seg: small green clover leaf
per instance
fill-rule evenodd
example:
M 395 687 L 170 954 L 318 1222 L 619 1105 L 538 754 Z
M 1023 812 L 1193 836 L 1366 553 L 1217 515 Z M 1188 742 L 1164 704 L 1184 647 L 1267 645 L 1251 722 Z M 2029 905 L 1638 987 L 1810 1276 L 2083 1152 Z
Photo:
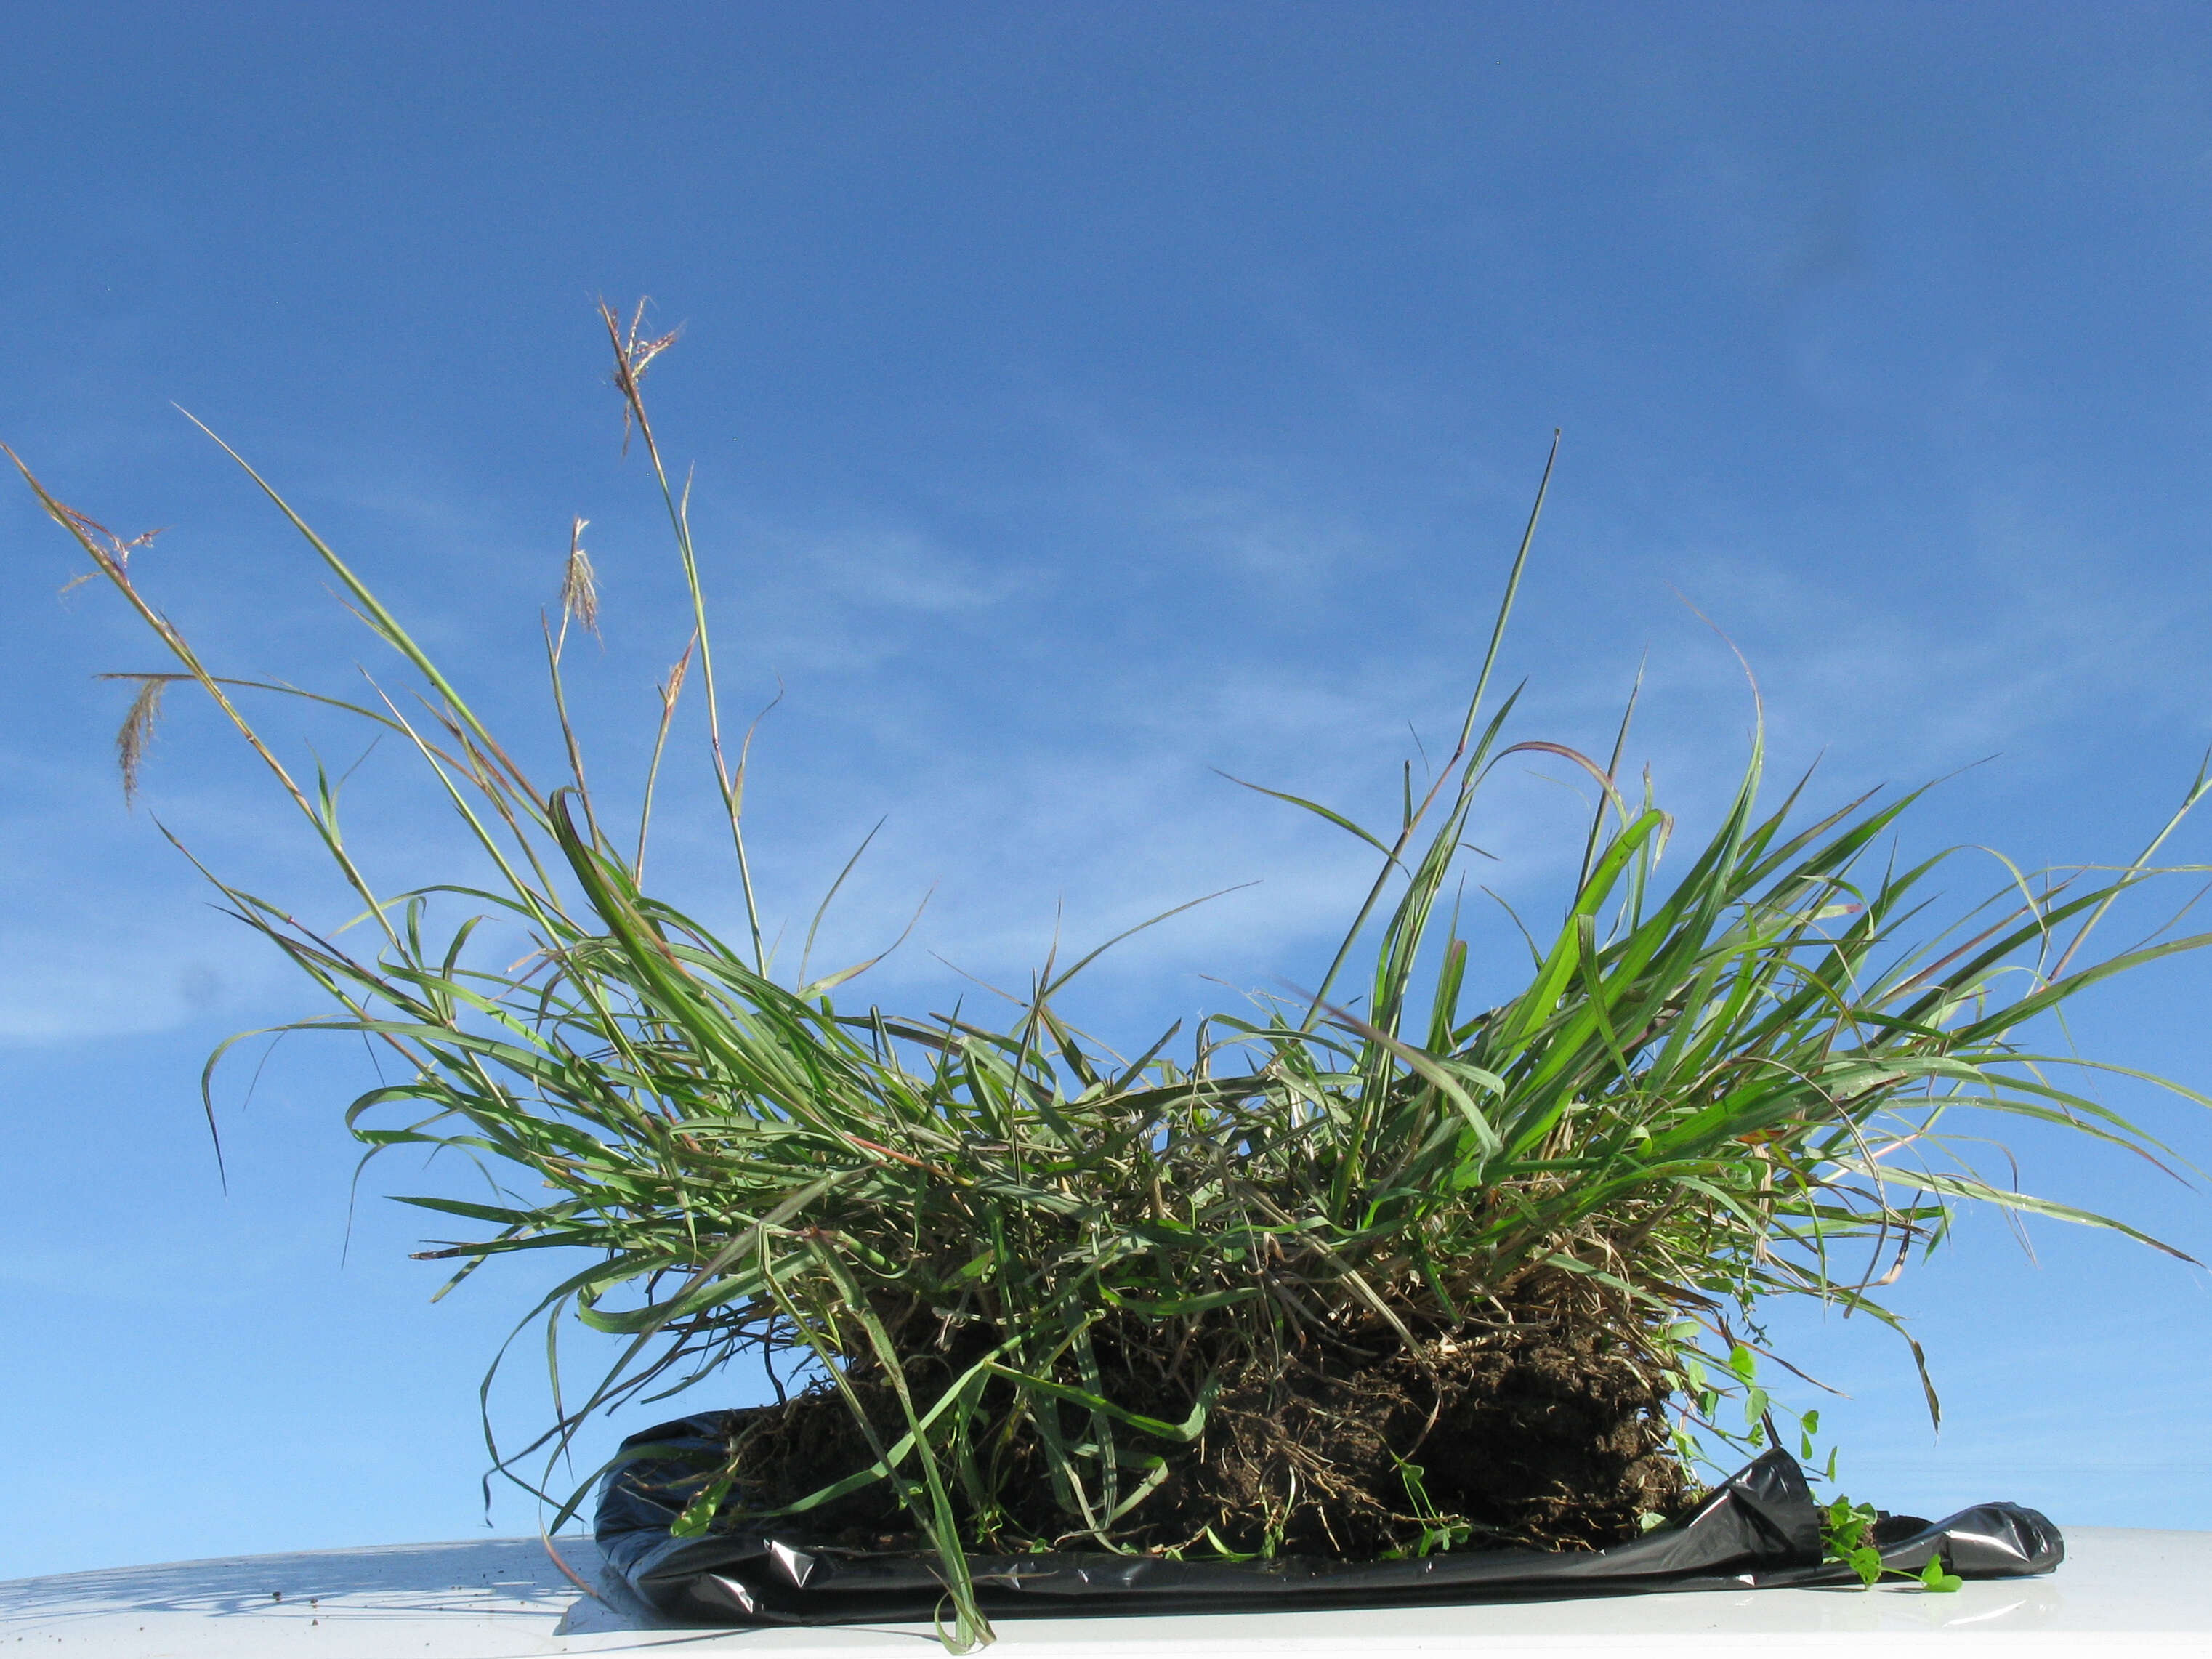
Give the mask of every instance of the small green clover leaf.
M 1960 1576 L 1946 1571 L 1942 1557 L 1938 1554 L 1930 1557 L 1919 1575 L 1921 1583 L 1927 1591 L 1939 1593 L 1955 1593 L 1960 1589 L 1964 1581 Z
M 1845 1496 L 1840 1495 L 1820 1510 L 1825 1555 L 1848 1565 L 1867 1588 L 1873 1588 L 1884 1572 L 1880 1551 L 1869 1542 L 1876 1512 L 1870 1505 L 1855 1504 Z
M 1873 1544 L 1873 1530 L 1878 1514 L 1870 1505 L 1855 1504 L 1842 1495 L 1819 1509 L 1825 1557 L 1846 1565 L 1868 1589 L 1875 1587 L 1890 1571 L 1885 1567 L 1880 1550 Z M 1933 1593 L 1954 1593 L 1962 1587 L 1963 1578 L 1948 1571 L 1941 1553 L 1932 1555 L 1916 1578 L 1924 1590 Z M 1917 1577 L 1899 1570 L 1895 1577 Z

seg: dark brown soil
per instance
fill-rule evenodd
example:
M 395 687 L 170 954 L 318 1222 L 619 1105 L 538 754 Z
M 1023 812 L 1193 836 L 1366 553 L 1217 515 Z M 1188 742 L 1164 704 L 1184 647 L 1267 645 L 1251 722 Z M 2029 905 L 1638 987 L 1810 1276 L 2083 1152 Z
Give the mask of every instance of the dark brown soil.
M 1141 1549 L 1213 1549 L 1366 1560 L 1419 1547 L 1433 1528 L 1458 1528 L 1455 1547 L 1597 1548 L 1637 1535 L 1643 1514 L 1676 1515 L 1692 1496 L 1663 1425 L 1666 1391 L 1637 1348 L 1603 1324 L 1508 1316 L 1381 1354 L 1340 1347 L 1225 1366 L 1203 1439 L 1190 1448 L 1164 1447 L 1128 1432 L 1133 1447 L 1169 1452 L 1170 1475 L 1115 1528 L 1117 1541 Z M 750 1509 L 781 1508 L 873 1459 L 844 1399 L 823 1389 L 752 1417 L 742 1434 L 740 1486 Z M 1084 1547 L 1079 1522 L 1060 1504 L 1035 1439 L 1017 1436 L 998 1447 L 1002 1543 Z M 889 1486 L 881 1482 L 778 1524 L 820 1545 L 912 1550 L 920 1542 Z M 1109 1395 L 1133 1410 L 1176 1421 L 1190 1410 L 1190 1395 L 1147 1365 L 1129 1364 L 1110 1346 L 1101 1350 Z M 881 1377 L 852 1376 L 885 1444 L 898 1437 L 903 1425 Z M 925 1402 L 948 1382 L 958 1357 L 928 1354 L 909 1364 L 908 1389 Z M 1066 1429 L 1080 1436 L 1082 1413 L 1067 1409 Z

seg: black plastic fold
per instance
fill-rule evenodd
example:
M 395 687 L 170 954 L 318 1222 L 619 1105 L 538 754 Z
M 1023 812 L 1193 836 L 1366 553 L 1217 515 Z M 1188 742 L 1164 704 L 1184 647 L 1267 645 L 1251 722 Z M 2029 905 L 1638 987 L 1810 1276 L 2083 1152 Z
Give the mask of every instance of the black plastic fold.
M 1799 1464 L 1779 1449 L 1765 1453 L 1716 1490 L 1686 1519 L 1602 1551 L 1553 1554 L 1521 1549 L 1451 1553 L 1398 1561 L 1346 1563 L 1304 1558 L 1247 1562 L 1183 1561 L 1102 1553 L 969 1558 L 980 1602 L 995 1615 L 1203 1612 L 1476 1601 L 1751 1587 L 1856 1584 L 1848 1566 L 1822 1560 L 1819 1516 Z M 670 1528 L 706 1472 L 720 1465 L 737 1413 L 713 1412 L 633 1435 L 623 1446 L 665 1448 L 665 1453 L 617 1467 L 603 1482 L 595 1534 L 610 1569 L 642 1601 L 665 1618 L 718 1625 L 818 1624 L 929 1619 L 945 1595 L 938 1562 L 927 1553 L 866 1553 L 807 1545 L 802 1532 L 728 1531 L 677 1539 Z M 1935 1522 L 1886 1516 L 1875 1537 L 1887 1566 L 1917 1574 L 1933 1556 L 1963 1577 L 2002 1577 L 2049 1571 L 2064 1559 L 2059 1531 L 2039 1512 L 2010 1504 L 1988 1504 Z

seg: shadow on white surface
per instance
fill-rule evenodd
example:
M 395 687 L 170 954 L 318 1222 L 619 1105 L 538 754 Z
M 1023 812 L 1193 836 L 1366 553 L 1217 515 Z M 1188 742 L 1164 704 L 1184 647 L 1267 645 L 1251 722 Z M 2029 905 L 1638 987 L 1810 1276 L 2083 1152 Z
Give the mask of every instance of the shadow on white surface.
M 0 1583 L 0 1619 L 125 1612 L 188 1613 L 210 1618 L 301 1611 L 325 1602 L 382 1601 L 398 1608 L 495 1602 L 515 1610 L 560 1613 L 578 1594 L 534 1539 L 405 1545 L 225 1559 L 86 1571 Z M 582 1540 L 562 1540 L 560 1550 L 586 1583 L 595 1580 L 601 1563 L 596 1547 Z

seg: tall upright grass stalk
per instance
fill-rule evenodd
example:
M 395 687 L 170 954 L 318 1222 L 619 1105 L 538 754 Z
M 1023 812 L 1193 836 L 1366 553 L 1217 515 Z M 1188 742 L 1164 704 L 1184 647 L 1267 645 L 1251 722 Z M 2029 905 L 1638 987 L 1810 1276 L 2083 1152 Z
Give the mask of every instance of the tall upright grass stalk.
M 768 1510 L 738 1483 L 743 1448 L 701 1490 L 679 1525 L 793 1523 L 866 1487 L 887 1488 L 942 1566 L 956 1650 L 989 1640 L 967 1557 L 1059 1545 L 1126 1550 L 1164 1484 L 1216 1422 L 1226 1377 L 1291 1370 L 1307 1344 L 1411 1349 L 1579 1285 L 1702 1417 L 1715 1391 L 1689 1385 L 1768 1297 L 1804 1295 L 1898 1327 L 1878 1294 L 1961 1200 L 2115 1230 L 2172 1253 L 2132 1226 L 1982 1177 L 1954 1130 L 1965 1114 L 2048 1122 L 2167 1165 L 2167 1148 L 2065 1079 L 2105 1066 L 2031 1040 L 2081 991 L 2212 939 L 2200 933 L 2092 957 L 2085 942 L 2209 787 L 2202 770 L 2143 855 L 2123 866 L 2022 877 L 1941 928 L 1926 889 L 1941 858 L 1899 866 L 1884 839 L 1918 795 L 1796 817 L 1803 782 L 1761 807 L 1762 742 L 1714 830 L 1659 879 L 1674 821 L 1620 771 L 1626 719 L 1608 762 L 1504 734 L 1517 693 L 1486 702 L 1544 496 L 1530 514 L 1450 759 L 1386 832 L 1291 796 L 1378 854 L 1378 874 L 1312 994 L 1205 1018 L 1176 1057 L 1173 1030 L 1132 1062 L 1078 1032 L 1057 1002 L 1097 953 L 1042 970 L 1006 1021 L 841 1007 L 832 994 L 872 963 L 779 981 L 766 947 L 743 833 L 748 739 L 725 744 L 711 629 L 686 504 L 663 463 L 641 383 L 669 343 L 601 307 L 626 418 L 652 466 L 687 584 L 689 640 L 665 684 L 635 833 L 618 827 L 589 787 L 560 678 L 568 623 L 593 625 L 596 590 L 578 524 L 547 658 L 567 775 L 541 787 L 354 570 L 233 450 L 420 692 L 356 702 L 216 674 L 136 583 L 128 545 L 22 476 L 178 665 L 140 681 L 121 752 L 133 787 L 160 686 L 190 680 L 222 709 L 316 836 L 374 927 L 366 951 L 210 872 L 229 908 L 322 989 L 335 1012 L 288 1027 L 365 1036 L 398 1064 L 344 1113 L 371 1156 L 400 1146 L 461 1150 L 497 1174 L 489 1200 L 409 1197 L 467 1232 L 423 1254 L 457 1265 L 446 1290 L 495 1255 L 558 1251 L 536 1307 L 555 1389 L 552 1423 L 520 1450 L 487 1437 L 495 1467 L 568 1516 L 582 1498 L 546 1484 L 582 1425 L 603 1410 L 683 1390 L 749 1353 L 810 1376 L 848 1401 L 871 1462 Z M 1581 868 L 1556 922 L 1529 921 L 1527 983 L 1503 1002 L 1472 1006 L 1455 871 L 1484 784 L 1509 756 L 1561 757 L 1599 787 Z M 380 892 L 342 836 L 331 779 L 297 777 L 240 708 L 244 696 L 306 696 L 404 740 L 435 781 L 496 879 Z M 744 937 L 732 944 L 644 884 L 653 790 L 692 665 L 701 679 L 709 767 L 742 882 Z M 557 1338 L 568 1317 L 624 1340 L 615 1362 L 581 1395 L 562 1390 Z M 492 916 L 526 933 L 532 954 L 510 969 L 485 963 L 472 936 Z M 1057 1521 L 1042 1528 L 1015 1496 L 1042 1472 Z M 1339 986 L 1362 949 L 1375 966 L 1354 997 Z M 1134 1354 L 1163 1382 L 1139 1398 Z

